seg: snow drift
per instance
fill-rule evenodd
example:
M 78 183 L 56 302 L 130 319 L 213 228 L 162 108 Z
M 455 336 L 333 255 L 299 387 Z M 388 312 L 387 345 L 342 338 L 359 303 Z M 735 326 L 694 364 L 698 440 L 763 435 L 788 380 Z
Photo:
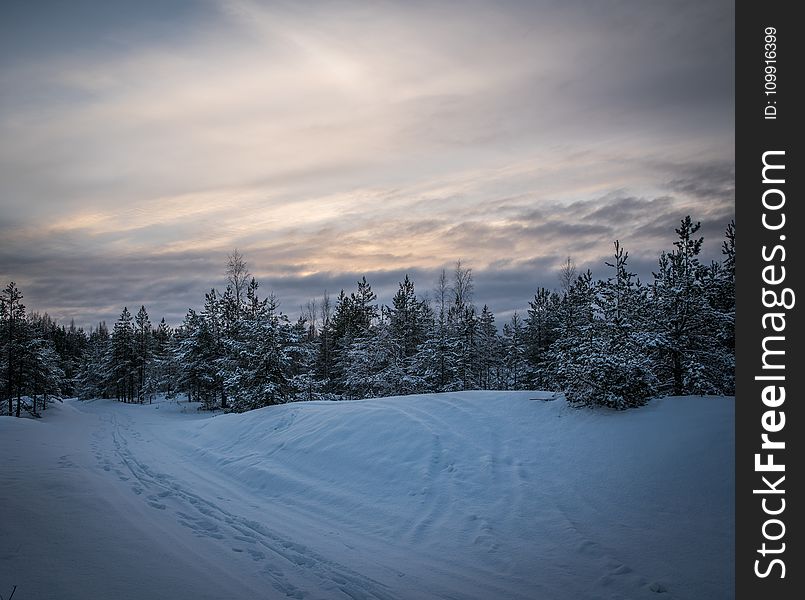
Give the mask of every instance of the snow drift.
M 569 408 L 563 400 L 541 401 L 551 395 L 531 392 L 470 392 L 387 398 L 337 403 L 299 403 L 228 415 L 197 415 L 185 404 L 125 405 L 110 401 L 71 402 L 53 409 L 43 421 L 0 419 L 0 476 L 0 594 L 17 585 L 20 600 L 43 597 L 76 598 L 503 598 L 731 598 L 734 594 L 734 400 L 722 397 L 684 397 L 655 400 L 642 409 L 621 412 Z

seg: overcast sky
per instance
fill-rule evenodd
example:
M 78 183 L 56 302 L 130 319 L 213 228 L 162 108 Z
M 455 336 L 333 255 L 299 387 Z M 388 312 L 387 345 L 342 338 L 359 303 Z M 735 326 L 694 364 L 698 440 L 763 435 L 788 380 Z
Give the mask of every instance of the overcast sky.
M 127 2 L 77 0 L 72 2 L 3 1 L 0 16 L 0 280 L 18 282 L 28 307 L 83 324 L 114 320 L 123 306 L 147 305 L 152 318 L 179 322 L 189 306 L 199 307 L 206 289 L 223 286 L 225 255 L 237 246 L 266 292 L 273 289 L 290 315 L 309 298 L 348 287 L 364 273 L 386 303 L 405 273 L 411 273 L 419 291 L 431 290 L 440 269 L 460 258 L 476 275 L 476 301 L 488 303 L 503 318 L 526 307 L 537 286 L 557 287 L 557 269 L 568 255 L 601 278 L 615 238 L 631 253 L 633 270 L 648 277 L 660 251 L 671 247 L 678 221 L 688 213 L 703 223 L 706 259 L 718 257 L 723 230 L 734 214 L 734 13 L 732 0 L 522 1 L 283 2 L 158 0 Z

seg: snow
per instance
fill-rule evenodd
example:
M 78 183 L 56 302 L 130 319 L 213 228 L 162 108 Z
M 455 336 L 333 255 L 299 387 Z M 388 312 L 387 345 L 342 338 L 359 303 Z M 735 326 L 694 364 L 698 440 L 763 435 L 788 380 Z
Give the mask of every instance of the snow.
M 734 399 L 722 397 L 678 397 L 655 400 L 642 408 L 623 412 L 569 408 L 563 399 L 543 403 L 552 394 L 535 392 L 462 392 L 341 402 L 309 402 L 270 407 L 243 414 L 201 414 L 190 404 L 165 401 L 143 406 L 107 401 L 70 401 L 49 407 L 44 420 L 0 418 L 0 594 L 7 596 L 16 584 L 15 600 L 54 597 L 69 599 L 373 598 L 562 599 L 609 598 L 724 599 L 734 597 Z

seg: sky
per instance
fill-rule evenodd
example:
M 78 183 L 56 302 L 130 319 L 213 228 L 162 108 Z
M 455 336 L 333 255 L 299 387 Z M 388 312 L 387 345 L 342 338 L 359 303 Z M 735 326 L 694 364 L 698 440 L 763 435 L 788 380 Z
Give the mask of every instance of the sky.
M 407 272 L 423 294 L 459 259 L 474 272 L 476 302 L 489 304 L 500 320 L 526 308 L 538 286 L 559 287 L 558 270 L 567 257 L 602 279 L 616 238 L 629 252 L 632 270 L 647 280 L 661 250 L 670 249 L 680 220 L 687 214 L 702 222 L 705 260 L 718 259 L 724 229 L 734 216 L 734 4 L 731 0 L 380 1 L 278 2 L 243 0 L 41 1 L 4 0 L 0 8 L 0 282 L 16 281 L 28 307 L 83 326 L 116 319 L 123 307 L 146 305 L 153 319 L 178 324 L 189 307 L 200 307 L 206 290 L 225 287 L 225 256 L 237 247 L 266 294 L 273 291 L 291 316 L 311 298 L 352 288 L 364 274 L 386 304 Z

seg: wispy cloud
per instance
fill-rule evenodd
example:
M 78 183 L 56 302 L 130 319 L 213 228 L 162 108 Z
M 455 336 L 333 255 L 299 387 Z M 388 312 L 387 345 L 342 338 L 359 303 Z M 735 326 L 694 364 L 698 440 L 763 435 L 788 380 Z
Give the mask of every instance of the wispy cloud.
M 58 34 L 47 12 L 11 11 L 4 27 L 7 51 L 0 65 L 0 193 L 1 278 L 19 280 L 33 306 L 88 321 L 115 313 L 123 303 L 145 302 L 168 315 L 180 314 L 206 286 L 219 285 L 222 257 L 235 246 L 245 252 L 253 268 L 293 306 L 330 285 L 368 271 L 389 282 L 405 271 L 431 273 L 460 256 L 491 282 L 494 272 L 506 271 L 508 301 L 500 296 L 495 306 L 505 310 L 525 302 L 537 277 L 554 278 L 547 267 L 568 254 L 593 265 L 617 236 L 645 260 L 669 244 L 677 219 L 688 212 L 705 221 L 707 234 L 719 232 L 733 212 L 732 128 L 733 10 L 731 2 L 579 2 L 293 3 L 234 0 L 193 5 L 178 1 L 144 6 L 124 20 L 91 3 L 77 9 L 84 19 L 66 18 Z M 15 27 L 41 42 L 35 46 L 13 31 Z

